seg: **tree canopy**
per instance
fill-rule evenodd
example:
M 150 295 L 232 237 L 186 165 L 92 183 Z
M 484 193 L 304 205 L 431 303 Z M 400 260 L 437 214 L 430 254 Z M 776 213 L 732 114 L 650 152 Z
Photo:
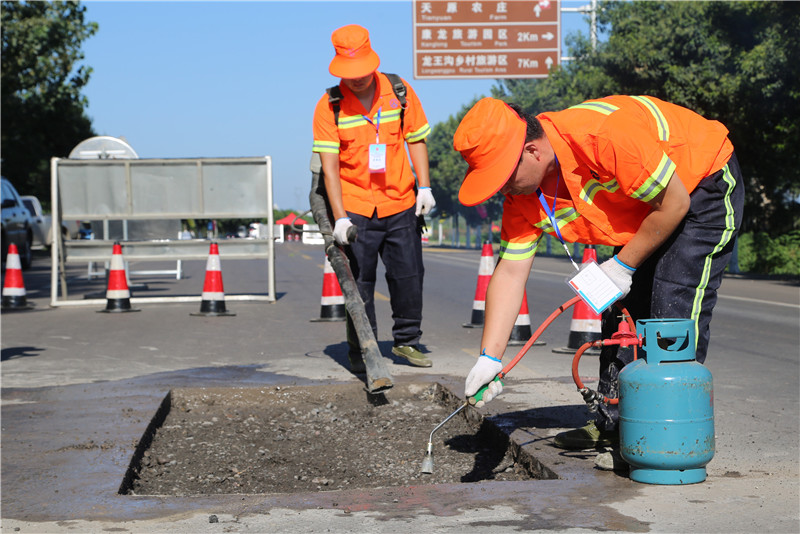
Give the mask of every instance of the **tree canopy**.
M 38 195 L 45 203 L 50 196 L 49 164 L 51 156 L 66 156 L 75 145 L 94 134 L 90 119 L 85 114 L 86 98 L 80 93 L 89 80 L 91 68 L 77 65 L 84 58 L 81 48 L 83 41 L 97 32 L 97 24 L 85 21 L 85 9 L 76 2 L 27 2 L 3 1 L 0 7 L 2 30 L 2 64 L 0 86 L 3 119 L 1 141 L 3 175 L 12 180 L 23 194 Z

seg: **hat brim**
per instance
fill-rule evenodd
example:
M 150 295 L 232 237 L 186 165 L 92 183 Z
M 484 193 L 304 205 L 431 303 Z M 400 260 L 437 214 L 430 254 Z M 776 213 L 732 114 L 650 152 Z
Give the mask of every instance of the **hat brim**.
M 376 71 L 380 63 L 379 57 L 374 51 L 370 51 L 366 56 L 356 59 L 348 58 L 338 55 L 334 57 L 329 66 L 329 72 L 336 77 L 348 79 L 362 78 Z
M 525 142 L 526 123 L 519 121 L 512 125 L 513 131 L 506 134 L 508 141 L 503 147 L 496 151 L 496 155 L 491 164 L 469 169 L 460 188 L 458 198 L 460 203 L 466 206 L 475 206 L 487 200 L 497 193 L 505 184 L 514 172 L 519 162 Z

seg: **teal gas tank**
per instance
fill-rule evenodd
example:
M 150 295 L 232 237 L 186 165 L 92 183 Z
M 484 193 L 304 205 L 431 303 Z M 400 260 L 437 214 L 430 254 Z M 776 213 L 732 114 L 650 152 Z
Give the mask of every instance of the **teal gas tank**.
M 637 332 L 645 336 L 640 358 L 624 367 L 619 376 L 619 403 L 620 455 L 630 466 L 630 478 L 638 482 L 654 484 L 691 484 L 706 480 L 706 465 L 714 457 L 715 447 L 713 402 L 713 382 L 711 372 L 695 359 L 695 333 L 693 321 L 684 319 L 652 319 L 637 321 Z

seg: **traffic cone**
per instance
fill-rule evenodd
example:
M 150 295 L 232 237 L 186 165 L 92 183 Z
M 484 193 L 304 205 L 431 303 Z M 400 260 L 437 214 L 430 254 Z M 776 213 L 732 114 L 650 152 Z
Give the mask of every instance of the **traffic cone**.
M 141 310 L 132 308 L 130 300 L 130 292 L 128 287 L 122 254 L 121 246 L 119 242 L 115 242 L 112 251 L 112 255 L 108 275 L 107 293 L 106 291 L 107 304 L 105 310 L 99 310 L 99 312 L 109 313 L 126 312 L 136 312 Z
M 485 302 L 487 289 L 495 267 L 493 248 L 491 242 L 488 241 L 483 244 L 479 268 L 476 290 L 473 303 L 471 319 L 470 323 L 461 324 L 466 328 L 476 328 L 484 326 L 485 312 Z
M 207 260 L 206 275 L 202 295 L 200 312 L 189 314 L 193 316 L 234 316 L 237 314 L 226 311 L 223 283 L 219 253 L 218 244 L 211 242 L 209 256 Z
M 521 308 L 511 333 L 508 345 L 524 345 L 532 336 L 531 324 L 527 299 L 526 290 L 523 294 L 523 299 L 521 303 Z M 538 340 L 532 344 L 536 346 L 544 345 L 545 343 Z
M 344 321 L 346 317 L 345 302 L 343 294 L 337 277 L 326 254 L 323 276 L 320 317 L 317 319 L 312 319 L 311 322 L 325 322 Z
M 27 310 L 33 308 L 27 302 L 19 255 L 17 246 L 12 242 L 8 247 L 6 262 L 6 274 L 4 284 L 2 291 L 2 310 Z
M 555 348 L 551 352 L 562 354 L 573 354 L 582 346 L 586 343 L 600 340 L 602 336 L 601 331 L 601 316 L 597 314 L 581 299 L 574 306 L 567 347 Z M 594 245 L 587 245 L 584 249 L 582 264 L 597 260 L 596 250 Z M 601 349 L 593 347 L 586 350 L 583 354 L 592 355 L 599 355 Z

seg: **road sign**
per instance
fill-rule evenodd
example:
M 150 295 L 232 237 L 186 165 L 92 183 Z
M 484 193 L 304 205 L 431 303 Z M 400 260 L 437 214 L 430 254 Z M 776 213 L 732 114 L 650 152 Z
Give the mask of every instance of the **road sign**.
M 560 11 L 559 0 L 490 0 L 414 0 L 414 78 L 539 78 L 548 76 L 549 69 L 560 62 Z

